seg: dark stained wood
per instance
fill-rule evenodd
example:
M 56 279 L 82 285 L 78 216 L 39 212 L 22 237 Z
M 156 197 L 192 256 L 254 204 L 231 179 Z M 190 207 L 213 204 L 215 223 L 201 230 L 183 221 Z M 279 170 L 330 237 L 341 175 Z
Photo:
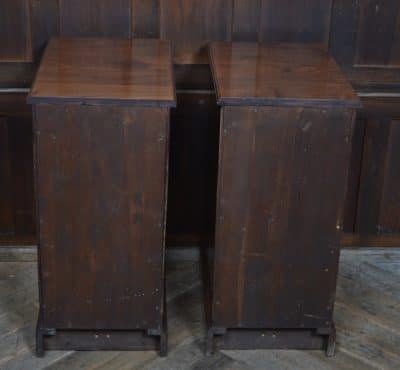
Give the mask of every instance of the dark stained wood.
M 356 223 L 359 191 L 362 162 L 362 158 L 366 123 L 362 117 L 358 116 L 356 118 L 352 140 L 352 148 L 351 157 L 347 187 L 346 200 L 345 202 L 343 228 L 344 233 L 354 233 L 356 229 Z
M 177 64 L 185 64 L 208 63 L 207 52 L 206 46 L 210 40 L 230 40 L 232 29 L 232 0 L 161 0 L 161 37 L 172 40 L 174 61 Z
M 38 190 L 40 233 L 43 312 L 46 327 L 64 329 L 155 329 L 160 326 L 162 289 L 165 164 L 166 143 L 168 138 L 168 111 L 164 108 L 130 108 L 69 105 L 43 106 L 36 107 L 36 138 L 37 142 Z M 68 304 L 73 296 L 75 304 Z
M 135 40 L 88 38 L 56 38 L 51 41 L 46 51 L 29 97 L 31 102 L 54 102 L 61 103 L 65 102 L 112 103 L 125 103 L 141 105 L 154 105 L 175 106 L 175 93 L 173 83 L 171 58 L 169 42 L 154 40 Z
M 233 0 L 233 11 L 232 34 L 232 41 L 256 41 L 258 38 L 261 16 L 261 4 L 264 2 L 261 0 L 248 1 L 246 0 Z
M 160 29 L 159 31 L 160 23 L 160 0 L 132 0 L 132 36 L 138 38 L 155 38 L 159 37 Z
M 31 0 L 31 17 L 32 39 L 34 58 L 37 62 L 41 58 L 44 50 L 51 37 L 59 34 L 59 26 L 60 2 L 52 0 Z
M 398 189 L 400 185 L 399 168 L 400 120 L 399 99 L 364 99 L 366 106 L 364 114 L 366 122 L 366 127 L 360 184 L 356 228 L 356 232 L 362 235 L 376 235 L 400 233 L 400 199 Z
M 0 89 L 21 88 L 29 89 L 32 82 L 36 73 L 36 65 L 32 63 L 0 63 Z
M 344 244 L 347 246 L 359 242 L 359 246 L 371 246 L 374 242 L 378 246 L 393 245 L 393 242 L 386 236 L 391 235 L 395 238 L 396 234 L 400 233 L 399 215 L 400 199 L 397 194 L 398 178 L 397 128 L 400 120 L 399 98 L 394 98 L 374 96 L 367 96 L 362 98 L 364 108 L 359 112 L 353 139 L 353 147 L 345 215 L 345 233 L 355 233 L 354 237 L 349 236 Z M 379 234 L 383 238 L 379 242 Z
M 5 61 L 27 61 L 31 60 L 31 43 L 30 34 L 31 30 L 30 26 L 29 3 L 27 0 L 20 0 L 6 1 L 4 0 L 0 2 L 0 62 Z
M 56 39 L 49 45 L 30 97 L 35 112 L 36 193 L 38 208 L 40 285 L 40 312 L 37 330 L 37 353 L 40 357 L 45 349 L 141 349 L 158 348 L 162 356 L 166 354 L 164 271 L 164 260 L 169 130 L 169 105 L 175 105 L 169 43 L 153 40 Z M 87 75 L 80 68 L 85 59 L 94 73 Z M 151 95 L 142 95 L 146 83 Z M 129 102 L 129 106 L 111 103 L 117 101 Z M 56 64 L 62 64 L 64 73 L 57 70 Z M 113 333 L 120 329 L 127 333 Z
M 329 36 L 332 0 L 300 0 L 296 1 L 288 0 L 261 0 L 261 4 L 260 14 L 262 14 L 259 40 L 270 42 L 307 42 L 322 43 L 328 46 Z
M 398 91 L 400 84 L 400 29 L 399 24 L 400 8 L 398 0 L 376 0 L 372 1 L 366 0 L 333 0 L 330 46 L 332 53 L 344 68 L 353 83 L 361 88 L 384 89 L 393 87 Z
M 357 38 L 355 57 L 355 65 L 365 65 L 376 66 L 380 65 L 400 67 L 400 25 L 399 21 L 400 13 L 400 2 L 396 0 L 384 0 L 367 1 L 365 0 L 360 2 Z
M 215 273 L 214 324 L 218 327 L 268 328 L 325 327 L 330 324 L 336 279 L 335 271 L 339 253 L 345 185 L 348 164 L 352 123 L 351 113 L 344 109 L 331 108 L 324 111 L 312 108 L 260 107 L 256 109 L 248 107 L 226 107 L 223 112 L 222 138 L 220 144 L 220 162 L 215 259 Z M 333 139 L 334 147 L 329 144 Z
M 62 35 L 87 36 L 109 36 L 145 38 L 170 38 L 174 48 L 178 88 L 195 90 L 212 89 L 208 73 L 209 67 L 205 48 L 208 42 L 218 40 L 321 43 L 324 49 L 328 47 L 356 88 L 364 92 L 397 94 L 400 90 L 399 34 L 399 2 L 395 0 L 305 0 L 290 1 L 286 0 L 211 0 L 207 1 L 191 0 L 102 0 L 64 1 L 52 0 L 24 0 L 8 1 L 4 0 L 0 6 L 0 88 L 30 87 L 45 46 L 51 37 Z M 345 216 L 345 231 L 355 231 L 360 166 L 361 146 L 364 137 L 360 128 L 364 126 L 365 116 L 355 129 L 348 197 Z M 393 117 L 391 107 L 378 98 L 379 110 L 386 109 L 385 117 Z M 202 240 L 206 235 L 191 235 L 189 240 Z M 214 175 L 211 171 L 203 173 L 209 183 Z M 198 197 L 203 199 L 202 204 L 208 203 L 204 192 L 199 192 Z M 183 229 L 177 239 L 184 240 L 188 234 Z M 176 180 L 182 186 L 189 181 L 183 177 Z M 190 111 L 190 100 L 186 100 L 181 104 L 189 104 L 184 110 Z M 10 150 L 20 150 L 11 143 Z M 196 155 L 194 151 L 189 154 L 194 159 Z M 193 216 L 192 225 L 197 222 Z M 28 137 L 20 139 L 27 142 Z M 184 136 L 183 130 L 179 135 Z
M 327 348 L 327 355 L 333 355 L 335 346 L 335 331 L 333 315 L 338 264 L 343 227 L 344 205 L 354 127 L 355 109 L 360 103 L 356 95 L 332 59 L 321 49 L 310 46 L 270 46 L 245 43 L 212 43 L 210 47 L 213 74 L 219 103 L 222 107 L 220 136 L 215 245 L 213 260 L 212 307 L 209 320 L 208 349 L 291 348 Z
M 306 106 L 339 105 L 354 107 L 360 107 L 359 99 L 334 60 L 323 50 L 319 46 L 312 47 L 298 44 L 274 45 L 251 43 L 241 43 L 215 42 L 210 44 L 210 55 L 218 101 L 222 105 L 289 105 Z
M 131 12 L 130 12 L 132 0 L 59 0 L 60 14 L 60 35 L 67 36 L 93 36 L 124 37 L 129 37 L 131 33 Z

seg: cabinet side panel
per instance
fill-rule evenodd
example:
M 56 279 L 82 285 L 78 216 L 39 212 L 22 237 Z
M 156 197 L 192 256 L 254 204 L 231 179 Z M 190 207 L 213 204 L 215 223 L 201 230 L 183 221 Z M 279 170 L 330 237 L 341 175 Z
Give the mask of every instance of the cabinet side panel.
M 168 135 L 168 110 L 161 108 L 125 108 L 109 106 L 105 107 L 71 105 L 67 106 L 38 106 L 37 113 L 36 139 L 37 143 L 37 158 L 38 210 L 40 226 L 40 253 L 44 323 L 46 327 L 64 329 L 142 329 L 159 327 L 162 306 L 166 165 L 166 155 Z
M 330 325 L 334 301 L 344 202 L 353 126 L 353 112 L 342 109 L 314 109 L 264 107 L 260 108 L 232 107 L 225 108 L 222 132 L 217 211 L 215 266 L 214 324 L 218 327 L 269 328 L 322 328 Z

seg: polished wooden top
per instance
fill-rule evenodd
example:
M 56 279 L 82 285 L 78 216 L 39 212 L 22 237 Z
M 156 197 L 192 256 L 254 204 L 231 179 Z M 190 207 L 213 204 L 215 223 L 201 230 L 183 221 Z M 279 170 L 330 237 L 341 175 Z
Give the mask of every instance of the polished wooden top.
M 210 46 L 210 56 L 214 81 L 216 88 L 219 105 L 278 105 L 301 106 L 324 106 L 339 105 L 353 107 L 359 107 L 361 102 L 334 59 L 318 45 L 295 44 L 280 44 L 274 45 L 251 43 L 212 42 Z
M 146 39 L 132 39 L 86 38 L 56 38 L 51 40 L 45 52 L 28 100 L 32 103 L 68 103 L 72 102 L 92 104 L 119 104 L 161 106 L 175 106 L 175 91 L 172 67 L 171 49 L 169 41 Z

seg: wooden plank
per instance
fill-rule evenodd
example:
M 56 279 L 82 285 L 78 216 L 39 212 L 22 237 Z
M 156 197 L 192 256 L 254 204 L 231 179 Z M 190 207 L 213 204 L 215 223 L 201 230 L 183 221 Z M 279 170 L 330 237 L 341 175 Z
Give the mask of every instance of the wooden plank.
M 370 1 L 364 0 L 360 2 L 357 38 L 355 53 L 355 64 L 365 66 L 395 66 L 400 68 L 400 2 L 396 0 L 378 0 Z
M 60 21 L 59 12 L 59 1 L 49 0 L 31 0 L 30 4 L 32 36 L 32 41 L 34 57 L 35 61 L 39 61 L 47 44 L 47 43 L 51 37 L 58 35 L 59 31 L 59 19 Z
M 60 12 L 60 35 L 67 36 L 98 36 L 121 37 L 129 37 L 131 34 L 131 0 L 60 0 L 59 10 Z
M 261 0 L 261 14 L 262 14 L 259 39 L 262 41 L 275 42 L 302 42 L 323 43 L 328 49 L 331 13 L 332 0 L 303 0 L 294 2 L 290 0 Z
M 400 248 L 400 234 L 386 235 L 371 235 L 349 234 L 344 234 L 342 237 L 341 246 L 345 248 L 348 247 L 352 248 L 357 247 L 365 247 L 396 248 Z
M 164 189 L 166 178 L 166 152 L 168 137 L 168 110 L 163 108 L 126 108 L 110 106 L 104 107 L 71 105 L 59 106 L 39 106 L 37 113 L 38 198 L 40 221 L 40 250 L 43 302 L 46 306 L 44 319 L 46 327 L 84 329 L 139 329 L 158 328 L 161 324 L 161 305 L 163 290 Z M 67 304 L 74 295 L 74 305 Z
M 388 139 L 384 170 L 385 172 L 384 181 L 382 189 L 382 196 L 380 206 L 380 210 L 378 227 L 380 233 L 391 234 L 400 232 L 400 194 L 399 196 L 400 183 L 400 120 L 392 120 L 390 124 L 390 134 Z
M 232 37 L 232 41 L 257 41 L 259 31 L 261 15 L 261 4 L 262 0 L 255 0 L 251 1 L 243 0 L 233 0 L 233 14 Z
M 29 1 L 25 0 L 16 0 L 12 1 L 1 1 L 0 4 L 0 61 L 32 61 L 30 27 L 29 6 Z
M 160 33 L 160 0 L 132 0 L 132 36 L 138 38 L 158 38 Z
M 385 178 L 385 169 L 386 157 L 388 153 L 388 141 L 390 134 L 391 123 L 389 117 L 371 117 L 366 124 L 362 169 L 360 183 L 356 229 L 356 233 L 364 235 L 372 235 L 381 233 L 380 224 L 381 200 Z
M 162 38 L 171 39 L 173 44 L 174 63 L 178 64 L 207 64 L 208 60 L 207 45 L 210 40 L 230 40 L 232 28 L 232 0 L 161 0 L 161 29 L 160 33 Z
M 350 167 L 347 185 L 347 189 L 344 213 L 344 228 L 343 226 L 344 233 L 351 234 L 355 233 L 356 227 L 356 223 L 360 180 L 362 164 L 362 158 L 364 141 L 365 131 L 365 120 L 357 117 L 355 124 L 352 140 L 352 146 Z
M 215 290 L 213 323 L 216 327 L 231 328 L 305 328 L 329 326 L 332 313 L 336 279 L 336 272 L 342 224 L 342 215 L 352 128 L 352 114 L 348 111 L 335 108 L 324 110 L 314 109 L 263 107 L 224 107 L 220 147 L 220 163 L 215 260 Z M 324 150 L 335 141 L 334 150 Z M 335 173 L 335 179 L 331 178 L 330 173 Z M 339 120 L 344 125 L 336 125 Z

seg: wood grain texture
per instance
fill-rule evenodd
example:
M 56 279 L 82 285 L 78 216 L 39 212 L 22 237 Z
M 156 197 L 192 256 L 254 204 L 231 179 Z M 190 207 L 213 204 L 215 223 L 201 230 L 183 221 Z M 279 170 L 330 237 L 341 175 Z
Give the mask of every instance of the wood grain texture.
M 216 234 L 214 282 L 213 326 L 227 328 L 325 328 L 331 324 L 341 234 L 345 189 L 350 151 L 350 141 L 352 130 L 352 113 L 345 109 L 332 108 L 325 110 L 310 108 L 267 107 L 224 107 L 221 132 Z
M 2 0 L 0 3 L 0 62 L 5 61 L 18 61 L 20 62 L 32 60 L 31 47 L 31 33 L 29 10 L 29 1 L 25 0 L 16 0 L 10 1 Z
M 400 115 L 398 98 L 363 98 L 364 108 L 360 113 L 360 117 L 365 121 L 365 132 L 358 202 L 356 232 L 362 238 L 383 235 L 396 234 L 400 232 L 399 216 L 398 212 L 400 201 L 396 190 L 399 182 L 398 173 L 398 147 L 399 134 L 398 130 Z
M 130 40 L 103 38 L 57 38 L 52 40 L 47 48 L 29 97 L 30 102 L 89 102 L 146 105 L 152 105 L 175 106 L 175 93 L 173 81 L 170 45 L 168 41 L 150 40 Z
M 208 63 L 207 52 L 206 46 L 210 40 L 230 40 L 231 36 L 232 10 L 232 0 L 161 0 L 161 37 L 172 40 L 173 50 L 174 62 L 178 64 Z
M 232 37 L 232 41 L 257 41 L 259 37 L 260 21 L 262 17 L 261 8 L 262 0 L 255 0 L 251 1 L 243 0 L 234 0 L 233 5 Z
M 332 0 L 302 0 L 294 2 L 290 0 L 261 0 L 261 8 L 260 13 L 262 14 L 260 28 L 260 35 L 259 39 L 262 41 L 275 42 L 311 42 L 323 44 L 327 46 L 329 41 L 329 37 L 331 13 Z
M 159 37 L 160 31 L 160 0 L 132 0 L 132 36 L 138 38 L 155 38 Z
M 34 60 L 37 61 L 41 58 L 47 44 L 50 38 L 59 34 L 59 26 L 60 14 L 59 1 L 49 0 L 30 0 L 31 23 L 32 35 L 32 45 L 34 56 Z
M 60 12 L 60 35 L 65 36 L 88 36 L 129 37 L 131 33 L 131 0 L 59 0 Z
M 365 136 L 366 122 L 363 118 L 358 115 L 356 118 L 352 140 L 352 147 L 348 181 L 344 213 L 344 222 L 343 229 L 344 233 L 352 234 L 356 232 L 356 223 L 358 208 L 358 202 L 362 161 L 364 141 Z
M 355 64 L 360 65 L 369 66 L 396 66 L 400 69 L 400 2 L 396 0 L 373 0 L 375 1 L 362 0 L 360 3 L 357 38 L 357 48 L 355 52 Z
M 360 188 L 358 213 L 357 222 L 357 231 L 362 234 L 386 234 L 400 232 L 399 212 L 400 206 L 400 200 L 397 189 L 400 185 L 399 171 L 398 170 L 400 130 L 400 120 L 383 119 L 379 120 L 370 119 L 367 123 Z
M 169 111 L 165 108 L 126 108 L 110 106 L 103 107 L 72 105 L 38 105 L 36 109 L 37 193 L 40 234 L 40 260 L 41 268 L 43 324 L 45 328 L 72 329 L 158 329 L 161 325 L 163 290 L 163 265 L 166 173 Z
M 336 63 L 327 53 L 317 46 L 295 45 L 274 45 L 251 43 L 212 42 L 210 46 L 210 55 L 216 91 L 219 104 L 224 105 L 294 105 L 303 106 L 340 105 L 352 107 L 359 107 L 361 102 Z
M 330 48 L 333 54 L 345 70 L 353 83 L 363 89 L 372 89 L 381 90 L 392 88 L 398 90 L 400 83 L 399 51 L 400 47 L 400 10 L 398 0 L 333 0 L 330 42 Z

